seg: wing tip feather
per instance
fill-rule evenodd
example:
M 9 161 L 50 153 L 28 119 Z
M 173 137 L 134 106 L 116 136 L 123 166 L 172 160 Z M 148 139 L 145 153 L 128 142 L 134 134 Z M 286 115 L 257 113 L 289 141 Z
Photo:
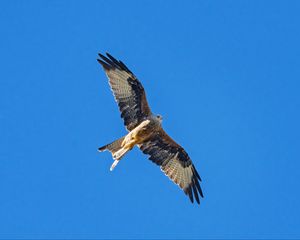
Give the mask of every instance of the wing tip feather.
M 106 52 L 106 56 L 100 53 L 98 53 L 98 57 L 99 55 L 100 59 L 97 59 L 98 61 L 106 70 L 111 69 L 117 69 L 125 71 L 133 75 L 133 74 L 128 68 L 122 61 L 118 60 L 111 55 L 110 53 Z
M 104 146 L 98 148 L 99 153 L 100 152 L 102 152 L 106 150 L 107 145 Z
M 97 60 L 100 64 L 105 70 L 109 70 L 110 68 L 110 67 L 107 63 L 100 59 L 97 59 Z

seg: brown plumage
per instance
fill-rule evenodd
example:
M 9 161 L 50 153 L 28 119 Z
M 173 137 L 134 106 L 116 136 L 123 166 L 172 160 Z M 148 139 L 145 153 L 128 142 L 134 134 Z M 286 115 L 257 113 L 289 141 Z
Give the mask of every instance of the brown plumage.
M 186 151 L 170 137 L 166 134 L 161 125 L 162 117 L 158 115 L 157 116 L 152 113 L 147 102 L 145 91 L 141 83 L 127 67 L 125 64 L 117 60 L 107 53 L 107 57 L 99 53 L 100 59 L 97 59 L 104 69 L 109 81 L 110 86 L 124 121 L 124 124 L 129 133 L 123 137 L 98 149 L 101 151 L 107 150 L 111 152 L 115 161 L 111 167 L 112 171 L 122 157 L 136 145 L 140 148 L 142 152 L 150 156 L 149 159 L 156 164 L 160 166 L 161 170 L 189 196 L 192 203 L 194 199 L 200 204 L 200 199 L 203 195 L 199 182 L 201 179 L 196 169 Z

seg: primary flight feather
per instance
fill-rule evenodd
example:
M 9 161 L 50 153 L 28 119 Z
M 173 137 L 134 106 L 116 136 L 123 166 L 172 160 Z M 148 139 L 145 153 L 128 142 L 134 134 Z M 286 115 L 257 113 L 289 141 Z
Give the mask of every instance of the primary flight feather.
M 200 199 L 203 195 L 200 185 L 201 179 L 194 165 L 185 150 L 170 137 L 163 129 L 161 125 L 162 119 L 161 115 L 154 115 L 151 111 L 147 102 L 145 91 L 141 83 L 127 67 L 124 63 L 114 58 L 106 52 L 106 56 L 99 54 L 100 59 L 97 59 L 102 66 L 109 80 L 109 84 L 119 108 L 125 126 L 129 133 L 123 137 L 98 149 L 100 151 L 108 150 L 112 154 L 114 161 L 111 167 L 112 171 L 124 155 L 136 145 L 140 148 L 142 152 L 150 156 L 149 159 L 156 164 L 160 166 L 161 170 L 189 196 L 192 203 L 195 199 L 199 205 Z

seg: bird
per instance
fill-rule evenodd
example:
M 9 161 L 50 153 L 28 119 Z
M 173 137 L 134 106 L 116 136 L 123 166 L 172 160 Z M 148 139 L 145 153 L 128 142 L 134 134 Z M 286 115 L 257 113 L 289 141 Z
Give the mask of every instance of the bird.
M 149 159 L 158 166 L 174 183 L 178 185 L 189 198 L 192 203 L 194 203 L 194 198 L 199 205 L 201 196 L 203 199 L 203 193 L 200 184 L 201 178 L 187 152 L 166 133 L 162 127 L 162 116 L 153 114 L 151 111 L 146 98 L 146 94 L 144 88 L 138 79 L 122 61 L 118 60 L 108 53 L 106 53 L 106 56 L 99 53 L 97 60 L 103 68 L 108 78 L 109 84 L 121 113 L 121 117 L 128 132 L 126 135 L 108 144 L 98 148 L 100 152 L 107 150 L 112 154 L 114 161 L 110 168 L 111 172 L 116 167 L 125 154 L 137 146 L 144 154 L 149 155 Z

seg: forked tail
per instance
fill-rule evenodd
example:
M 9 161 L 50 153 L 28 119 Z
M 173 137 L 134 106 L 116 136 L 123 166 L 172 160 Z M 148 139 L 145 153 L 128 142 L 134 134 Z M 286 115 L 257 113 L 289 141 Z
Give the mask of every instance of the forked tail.
M 122 148 L 121 145 L 125 137 L 125 136 L 123 137 L 118 139 L 111 143 L 106 145 L 99 148 L 98 147 L 98 151 L 102 152 L 103 151 L 107 150 L 111 152 L 112 154 L 112 155 L 116 152 Z
M 118 163 L 120 160 L 130 149 L 126 148 L 122 148 L 122 143 L 125 137 L 125 136 L 113 142 L 97 149 L 101 152 L 107 150 L 111 152 L 113 159 L 115 160 L 110 169 L 112 171 Z

